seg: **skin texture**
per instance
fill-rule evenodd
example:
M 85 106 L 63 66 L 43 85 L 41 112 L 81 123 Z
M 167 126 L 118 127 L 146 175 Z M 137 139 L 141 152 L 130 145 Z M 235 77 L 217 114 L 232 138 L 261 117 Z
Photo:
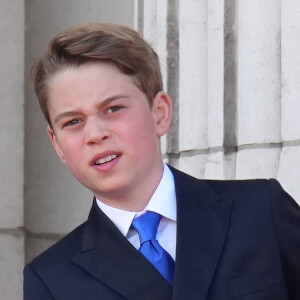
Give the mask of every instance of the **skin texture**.
M 134 83 L 131 77 L 121 73 L 117 67 L 110 63 L 89 63 L 76 67 L 69 67 L 54 75 L 48 82 L 48 107 L 53 128 L 47 128 L 50 138 L 59 157 L 69 168 L 78 181 L 91 190 L 95 196 L 105 203 L 115 207 L 132 211 L 140 211 L 146 206 L 159 182 L 163 172 L 163 165 L 159 140 L 169 129 L 171 118 L 171 101 L 167 94 L 159 91 L 153 100 L 152 108 L 148 103 L 145 95 Z M 102 165 L 96 165 L 95 161 L 107 157 L 112 160 Z

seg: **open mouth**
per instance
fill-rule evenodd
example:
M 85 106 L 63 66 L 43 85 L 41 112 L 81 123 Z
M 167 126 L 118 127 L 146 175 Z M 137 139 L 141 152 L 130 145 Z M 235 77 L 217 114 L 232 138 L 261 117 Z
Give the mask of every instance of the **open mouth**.
M 115 155 L 109 155 L 103 158 L 98 159 L 95 163 L 95 165 L 102 165 L 112 161 L 116 158 L 118 157 L 118 156 L 114 154 Z

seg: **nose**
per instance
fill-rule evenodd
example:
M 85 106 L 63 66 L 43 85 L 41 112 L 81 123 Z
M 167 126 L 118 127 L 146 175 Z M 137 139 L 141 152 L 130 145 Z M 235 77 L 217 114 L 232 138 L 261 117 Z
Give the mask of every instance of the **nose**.
M 99 144 L 103 143 L 104 140 L 108 139 L 111 135 L 107 125 L 106 122 L 99 117 L 95 117 L 90 119 L 86 122 L 85 128 L 86 134 L 86 142 L 88 145 Z

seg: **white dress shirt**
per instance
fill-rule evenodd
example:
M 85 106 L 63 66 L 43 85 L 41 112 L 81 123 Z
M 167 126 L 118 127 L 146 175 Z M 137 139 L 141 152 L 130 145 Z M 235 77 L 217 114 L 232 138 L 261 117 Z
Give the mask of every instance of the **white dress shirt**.
M 136 249 L 139 249 L 140 245 L 139 237 L 136 230 L 130 228 L 133 219 L 148 211 L 156 212 L 162 216 L 158 229 L 156 237 L 160 244 L 172 257 L 175 261 L 176 249 L 176 232 L 177 228 L 176 224 L 177 218 L 177 213 L 176 200 L 175 187 L 173 175 L 167 165 L 164 165 L 164 170 L 163 175 L 159 183 L 148 204 L 142 212 L 133 212 L 115 208 L 103 203 L 100 199 L 96 199 L 99 207 L 111 220 L 121 232 Z

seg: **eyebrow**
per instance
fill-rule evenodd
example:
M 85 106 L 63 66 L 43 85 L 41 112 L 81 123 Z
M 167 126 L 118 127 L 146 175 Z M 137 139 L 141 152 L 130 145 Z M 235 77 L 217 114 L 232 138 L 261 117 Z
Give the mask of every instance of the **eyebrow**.
M 79 112 L 71 111 L 68 111 L 61 113 L 54 119 L 54 123 L 56 124 L 62 119 L 67 117 L 71 117 L 79 114 L 77 113 Z
M 131 96 L 124 94 L 119 94 L 105 99 L 98 104 L 96 105 L 97 109 L 99 109 L 106 106 L 111 102 L 122 98 L 128 98 Z M 54 123 L 56 124 L 62 119 L 66 117 L 71 117 L 79 114 L 75 111 L 66 111 L 56 115 L 58 116 L 54 119 Z
M 97 109 L 99 109 L 99 108 L 107 106 L 110 102 L 120 99 L 125 98 L 130 98 L 130 96 L 125 94 L 119 94 L 114 96 L 113 96 L 106 99 L 102 101 L 97 105 Z

